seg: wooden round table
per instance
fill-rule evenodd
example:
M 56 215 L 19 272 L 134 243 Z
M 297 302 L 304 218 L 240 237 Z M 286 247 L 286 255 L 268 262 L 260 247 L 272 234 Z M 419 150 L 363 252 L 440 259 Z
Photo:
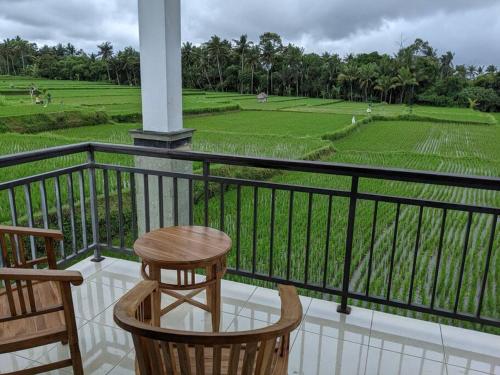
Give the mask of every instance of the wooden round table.
M 179 226 L 159 229 L 145 234 L 134 243 L 134 251 L 142 260 L 142 277 L 147 280 L 154 280 L 159 282 L 159 291 L 153 295 L 153 304 L 154 308 L 150 315 L 154 324 L 159 325 L 161 316 L 184 303 L 188 303 L 212 313 L 212 327 L 215 332 L 219 331 L 221 298 L 220 285 L 226 270 L 226 256 L 232 245 L 231 239 L 224 233 L 212 228 L 196 226 Z M 171 270 L 176 271 L 176 282 L 163 282 L 161 278 L 161 270 Z M 161 296 L 162 292 L 177 299 L 177 301 L 161 309 Z M 206 305 L 192 298 L 204 290 L 206 290 L 207 299 Z M 196 270 L 205 270 L 206 276 L 203 281 L 196 277 Z M 186 294 L 178 293 L 182 291 L 190 291 Z

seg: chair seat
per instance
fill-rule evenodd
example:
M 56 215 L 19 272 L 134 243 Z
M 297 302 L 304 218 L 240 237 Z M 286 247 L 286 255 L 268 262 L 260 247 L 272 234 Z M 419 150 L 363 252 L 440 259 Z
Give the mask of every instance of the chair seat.
M 55 336 L 60 336 L 61 331 L 65 331 L 65 323 L 63 311 L 59 311 L 41 315 L 13 320 L 0 323 L 0 342 L 14 341 L 20 344 L 23 340 L 28 341 L 33 337 L 53 336 L 55 342 L 60 340 Z M 38 282 L 33 284 L 33 294 L 37 311 L 39 311 L 62 304 L 58 283 L 52 282 Z M 0 317 L 3 318 L 11 316 L 7 295 L 4 288 L 0 293 Z M 21 310 L 18 291 L 13 284 L 13 293 L 17 314 L 21 314 Z M 23 286 L 23 293 L 27 311 L 30 312 L 31 310 L 26 286 Z

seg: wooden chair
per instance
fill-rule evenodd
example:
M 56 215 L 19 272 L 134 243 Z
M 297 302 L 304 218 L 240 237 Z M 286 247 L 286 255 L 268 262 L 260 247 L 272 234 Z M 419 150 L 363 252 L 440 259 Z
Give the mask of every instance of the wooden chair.
M 262 375 L 266 374 L 283 375 L 287 373 L 290 332 L 299 326 L 302 316 L 302 307 L 295 288 L 288 286 L 279 286 L 282 307 L 280 320 L 275 324 L 268 327 L 252 331 L 218 333 L 206 332 L 190 332 L 166 329 L 152 326 L 153 316 L 156 312 L 152 310 L 152 295 L 158 290 L 158 281 L 143 281 L 119 300 L 114 309 L 114 320 L 122 328 L 132 334 L 136 353 L 136 374 L 145 375 L 157 374 L 162 375 L 217 375 L 221 374 Z
M 57 342 L 69 345 L 71 359 L 64 360 L 12 373 L 10 374 L 37 374 L 72 365 L 75 374 L 83 374 L 82 363 L 78 343 L 78 338 L 71 292 L 71 285 L 82 285 L 83 279 L 79 272 L 56 270 L 56 259 L 54 251 L 54 242 L 62 240 L 63 236 L 59 231 L 14 227 L 0 226 L 0 237 L 1 257 L 4 268 L 0 268 L 0 282 L 4 285 L 0 292 L 0 354 L 22 350 Z M 25 243 L 30 236 L 44 241 L 46 254 L 38 258 L 34 253 L 28 261 Z M 49 269 L 34 269 L 35 266 L 41 266 L 47 264 Z

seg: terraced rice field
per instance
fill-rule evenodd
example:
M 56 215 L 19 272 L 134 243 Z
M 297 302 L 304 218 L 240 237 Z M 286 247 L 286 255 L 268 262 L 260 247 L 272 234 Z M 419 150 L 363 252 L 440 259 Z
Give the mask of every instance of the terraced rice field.
M 466 109 L 374 104 L 371 115 L 384 117 L 362 125 L 332 142 L 324 139 L 324 135 L 342 131 L 350 126 L 353 114 L 358 121 L 367 116 L 367 104 L 316 99 L 272 97 L 266 104 L 258 103 L 254 97 L 228 93 L 185 92 L 183 108 L 223 108 L 237 105 L 243 110 L 185 117 L 185 127 L 196 129 L 192 147 L 199 151 L 295 159 L 318 158 L 322 161 L 500 177 L 500 114 L 488 114 Z M 414 259 L 419 207 L 381 203 L 375 208 L 374 202 L 360 201 L 357 206 L 350 290 L 365 293 L 369 283 L 370 295 L 386 296 L 391 255 L 394 250 L 394 273 L 390 299 L 407 300 L 413 265 L 416 258 L 413 302 L 429 306 L 434 278 L 438 280 L 435 307 L 449 309 L 454 307 L 463 250 L 467 248 L 464 265 L 465 275 L 457 307 L 460 312 L 475 313 L 492 221 L 492 215 L 475 214 L 470 217 L 465 213 L 450 211 L 444 220 L 443 210 L 427 208 L 422 211 L 421 235 L 418 241 L 418 254 Z M 275 224 L 271 228 L 272 191 L 264 188 L 257 190 L 243 187 L 241 191 L 241 269 L 251 269 L 255 250 L 257 272 L 269 273 L 272 230 L 273 275 L 286 277 L 287 255 L 291 254 L 291 279 L 302 280 L 306 271 L 305 253 L 309 254 L 308 274 L 310 283 L 322 283 L 325 275 L 327 286 L 339 288 L 342 281 L 348 206 L 347 198 L 335 197 L 331 201 L 325 196 L 295 193 L 291 232 L 288 231 L 290 194 L 278 188 L 275 192 Z M 0 108 L 0 117 L 63 110 L 101 110 L 113 115 L 140 112 L 139 89 L 85 83 L 44 81 L 39 83 L 51 88 L 55 102 L 47 108 L 31 105 L 29 96 L 17 95 L 7 96 Z M 49 131 L 33 135 L 6 133 L 0 135 L 0 151 L 5 154 L 85 141 L 131 143 L 128 131 L 141 127 L 139 123 L 112 123 L 101 125 Z M 361 179 L 360 190 L 364 192 L 494 207 L 500 207 L 500 193 L 467 189 Z M 278 183 L 349 190 L 349 178 L 297 173 L 272 174 L 253 172 L 252 177 Z M 497 225 L 483 311 L 484 316 L 500 319 L 500 225 Z M 0 182 L 81 162 L 84 158 L 71 156 L 3 170 Z M 224 195 L 224 229 L 235 239 L 237 192 L 231 185 Z M 220 193 L 209 200 L 211 226 L 220 227 Z M 10 222 L 8 197 L 3 191 L 0 195 L 0 222 Z M 99 161 L 131 165 L 133 158 L 99 155 Z M 440 272 L 435 276 L 441 228 L 444 228 Z M 203 203 L 195 205 L 195 222 L 203 224 Z M 26 208 L 22 198 L 24 193 L 21 189 L 15 192 L 19 200 L 18 211 L 23 213 Z M 35 213 L 41 210 L 37 187 L 33 192 Z M 368 279 L 369 251 L 373 245 L 372 276 Z M 405 121 L 402 115 L 422 116 L 422 120 Z M 0 91 L 13 89 L 0 78 Z M 46 191 L 54 192 L 54 181 L 47 181 Z M 103 194 L 102 175 L 98 173 L 99 193 Z M 127 194 L 131 187 L 124 178 L 122 189 Z M 54 206 L 54 195 L 49 193 L 49 205 Z M 229 263 L 234 267 L 236 260 L 233 251 Z M 328 243 L 326 227 L 330 220 L 331 226 Z M 258 213 L 254 213 L 254 199 L 258 200 Z M 313 207 L 310 221 L 308 217 L 309 203 Z M 116 183 L 112 182 L 111 190 L 116 192 Z M 63 186 L 62 193 L 66 199 L 67 192 Z M 377 225 L 372 233 L 374 217 Z M 469 225 L 470 235 L 465 237 Z M 307 241 L 308 227 L 311 235 Z

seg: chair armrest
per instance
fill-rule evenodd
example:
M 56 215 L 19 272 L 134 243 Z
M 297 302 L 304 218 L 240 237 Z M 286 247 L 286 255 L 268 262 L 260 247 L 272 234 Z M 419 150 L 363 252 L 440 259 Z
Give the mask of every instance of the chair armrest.
M 67 282 L 76 286 L 83 284 L 83 278 L 80 272 L 76 271 L 52 270 L 47 270 L 11 268 L 0 268 L 0 280 L 9 280 L 13 281 L 18 280 L 45 281 Z
M 295 287 L 287 285 L 278 285 L 279 293 L 281 301 L 281 320 L 292 323 L 294 329 L 299 325 L 302 319 L 303 310 L 302 305 L 298 296 L 297 290 Z
M 6 226 L 0 225 L 0 232 L 9 234 L 26 235 L 45 238 L 50 238 L 54 240 L 63 240 L 63 233 L 58 230 L 54 230 L 33 228 L 12 226 Z

